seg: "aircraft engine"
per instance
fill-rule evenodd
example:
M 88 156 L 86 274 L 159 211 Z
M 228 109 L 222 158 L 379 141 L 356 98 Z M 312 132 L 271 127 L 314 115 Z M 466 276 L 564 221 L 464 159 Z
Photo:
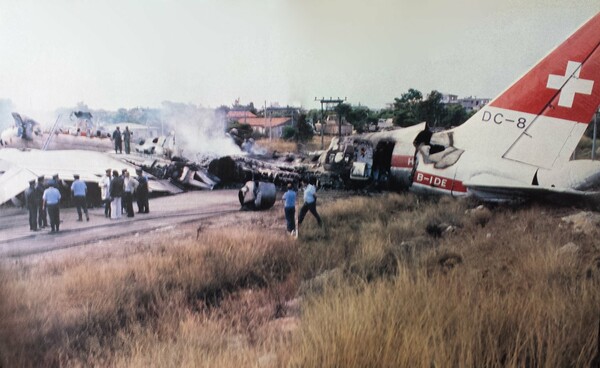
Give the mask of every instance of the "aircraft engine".
M 253 210 L 265 210 L 270 208 L 274 205 L 276 198 L 276 188 L 274 183 L 253 181 L 249 181 L 239 190 L 238 196 L 242 209 Z

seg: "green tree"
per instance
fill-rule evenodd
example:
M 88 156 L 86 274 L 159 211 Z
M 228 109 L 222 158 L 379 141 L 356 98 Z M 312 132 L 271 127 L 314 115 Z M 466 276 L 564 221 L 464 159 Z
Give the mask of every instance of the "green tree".
M 296 136 L 296 140 L 300 142 L 305 142 L 311 140 L 314 134 L 312 126 L 308 123 L 306 114 L 300 114 L 298 118 Z
M 474 112 L 469 113 L 464 107 L 458 104 L 451 104 L 445 106 L 445 113 L 441 122 L 441 126 L 448 128 L 460 125 L 470 118 L 474 113 Z
M 376 121 L 376 117 L 372 116 L 371 111 L 367 107 L 363 106 L 353 106 L 347 118 L 348 122 L 352 124 L 354 128 L 357 132 L 361 133 L 367 130 L 370 122 Z
M 285 126 L 282 131 L 282 139 L 287 140 L 291 140 L 295 139 L 298 133 L 298 131 L 295 127 L 289 126 Z
M 428 96 L 426 100 L 421 101 L 418 106 L 418 111 L 417 116 L 418 122 L 425 121 L 430 126 L 439 126 L 445 114 L 445 108 L 443 103 L 441 102 L 443 97 L 441 93 L 435 90 L 433 90 Z
M 415 89 L 410 88 L 407 93 L 402 94 L 400 98 L 395 98 L 394 105 L 394 124 L 403 127 L 411 126 L 421 122 L 419 114 L 420 106 L 423 99 L 422 93 Z

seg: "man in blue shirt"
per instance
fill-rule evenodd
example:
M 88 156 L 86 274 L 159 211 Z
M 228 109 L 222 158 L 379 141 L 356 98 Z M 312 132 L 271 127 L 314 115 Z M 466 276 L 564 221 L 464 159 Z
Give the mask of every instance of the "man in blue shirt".
M 282 200 L 284 203 L 284 209 L 287 225 L 287 230 L 291 235 L 295 235 L 295 213 L 296 193 L 293 189 L 292 184 L 288 182 L 287 187 L 287 191 L 283 195 Z
M 42 208 L 47 209 L 50 221 L 51 228 L 51 232 L 58 232 L 59 230 L 60 219 L 59 208 L 59 204 L 61 197 L 59 190 L 54 186 L 58 185 L 53 181 L 50 186 L 46 189 L 43 194 L 43 203 Z
M 306 187 L 304 191 L 304 203 L 299 213 L 298 226 L 302 223 L 307 212 L 310 211 L 316 219 L 319 226 L 322 226 L 322 221 L 316 209 L 316 194 L 315 179 L 311 178 L 309 183 Z M 306 181 L 302 179 L 302 183 L 306 183 Z
M 86 220 L 89 221 L 87 206 L 86 204 L 87 186 L 84 181 L 80 180 L 80 176 L 76 173 L 74 176 L 74 181 L 71 186 L 71 192 L 77 209 L 78 217 L 78 221 L 82 221 L 82 209 L 86 216 Z

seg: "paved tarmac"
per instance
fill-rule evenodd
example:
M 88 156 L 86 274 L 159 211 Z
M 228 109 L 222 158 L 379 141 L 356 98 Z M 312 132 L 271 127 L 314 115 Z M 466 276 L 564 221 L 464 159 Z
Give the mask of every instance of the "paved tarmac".
M 89 209 L 90 222 L 77 222 L 77 212 L 75 208 L 61 208 L 60 215 L 61 219 L 60 232 L 51 234 L 49 227 L 36 232 L 29 231 L 28 216 L 26 209 L 10 207 L 0 209 L 0 259 L 18 258 L 24 256 L 44 253 L 122 236 L 201 219 L 212 218 L 239 211 L 240 206 L 237 195 L 238 190 L 219 190 L 215 191 L 193 191 L 176 195 L 149 199 L 150 214 L 136 214 L 132 219 L 125 216 L 118 220 L 105 219 L 103 208 L 97 208 Z M 134 202 L 134 210 L 137 211 L 137 206 Z

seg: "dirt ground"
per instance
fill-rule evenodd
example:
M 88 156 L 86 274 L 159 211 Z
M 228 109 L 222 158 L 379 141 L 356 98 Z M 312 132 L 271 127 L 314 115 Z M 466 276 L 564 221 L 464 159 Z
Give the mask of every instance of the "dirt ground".
M 90 221 L 77 222 L 76 208 L 61 208 L 61 225 L 59 234 L 51 234 L 48 227 L 35 233 L 29 230 L 26 210 L 18 208 L 0 208 L 0 262 L 34 262 L 57 257 L 114 255 L 120 252 L 131 252 L 123 246 L 151 245 L 158 234 L 169 233 L 170 238 L 175 239 L 195 238 L 204 230 L 236 227 L 249 228 L 258 227 L 267 231 L 285 232 L 285 221 L 282 204 L 280 200 L 282 193 L 277 194 L 278 199 L 271 209 L 264 211 L 241 211 L 236 190 L 193 191 L 176 195 L 150 199 L 150 214 L 137 214 L 132 218 L 124 217 L 118 220 L 105 219 L 102 207 L 89 209 Z M 320 191 L 320 200 L 323 204 L 352 194 L 336 191 Z

